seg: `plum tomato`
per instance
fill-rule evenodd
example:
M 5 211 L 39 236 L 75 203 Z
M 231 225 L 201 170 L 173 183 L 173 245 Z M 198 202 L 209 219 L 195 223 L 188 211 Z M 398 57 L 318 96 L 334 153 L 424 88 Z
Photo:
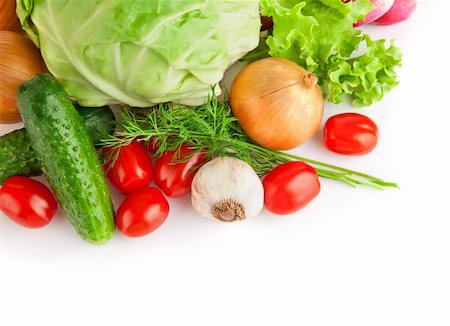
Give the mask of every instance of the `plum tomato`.
M 349 155 L 360 155 L 368 153 L 374 149 L 378 141 L 378 128 L 375 122 L 368 117 L 364 115 L 356 113 L 344 113 L 331 116 L 326 122 L 324 126 L 324 142 L 326 147 L 330 150 L 337 153 Z
M 320 184 L 317 173 L 313 167 L 303 162 L 298 161 L 294 161 L 279 165 L 270 171 L 263 179 L 264 195 L 264 205 L 267 210 L 273 213 L 282 215 L 294 213 L 305 206 L 319 194 L 320 190 Z
M 28 177 L 20 176 L 14 176 L 7 179 L 0 190 L 0 210 L 15 222 L 23 226 L 30 228 L 39 228 L 47 225 L 53 218 L 57 210 L 58 206 L 56 199 L 48 187 L 38 181 Z
M 162 225 L 169 213 L 169 206 L 168 202 L 160 190 L 154 187 L 149 186 L 147 187 L 142 187 L 130 193 L 124 200 L 119 207 L 116 214 L 116 223 L 119 230 L 128 237 L 138 237 L 146 235 L 152 232 Z
M 153 173 L 152 163 L 148 153 L 143 145 L 134 139 L 129 145 L 122 146 L 118 149 L 113 149 L 118 152 L 117 158 L 114 164 L 112 164 L 112 158 L 105 164 L 106 176 L 119 191 L 126 194 L 140 187 L 149 185 L 148 184 L 152 181 Z M 104 148 L 103 151 L 104 155 L 109 154 L 112 149 L 108 148 Z M 112 155 L 113 158 L 116 153 L 115 151 Z
M 158 149 L 158 145 L 156 141 L 152 139 L 151 139 L 145 143 L 145 147 L 149 153 L 153 156 L 157 151 Z
M 195 150 L 190 148 L 187 145 L 183 144 L 177 150 L 164 152 L 156 161 L 154 171 L 154 179 L 157 186 L 169 197 L 180 197 L 190 193 L 192 181 L 196 172 L 196 169 L 206 161 L 206 154 L 202 153 L 195 153 Z M 185 161 L 183 157 L 189 157 Z M 179 157 L 180 162 L 176 162 Z

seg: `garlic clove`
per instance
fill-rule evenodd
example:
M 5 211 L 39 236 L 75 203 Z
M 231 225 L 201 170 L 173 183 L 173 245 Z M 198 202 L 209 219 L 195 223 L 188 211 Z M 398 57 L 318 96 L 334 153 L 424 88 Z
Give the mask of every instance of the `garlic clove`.
M 254 217 L 258 215 L 263 208 L 264 200 L 264 193 L 262 183 L 258 176 L 251 166 L 243 161 L 232 157 L 227 156 L 223 157 L 218 157 L 204 164 L 197 172 L 192 183 L 191 199 L 193 207 L 201 216 L 226 222 L 231 222 Z

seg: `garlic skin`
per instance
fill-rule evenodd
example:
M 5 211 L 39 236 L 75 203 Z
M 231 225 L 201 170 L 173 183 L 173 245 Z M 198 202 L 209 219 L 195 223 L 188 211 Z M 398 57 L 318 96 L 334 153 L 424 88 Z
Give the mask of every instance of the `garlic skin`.
M 255 217 L 262 211 L 264 203 L 264 192 L 262 183 L 258 176 L 251 166 L 243 161 L 233 157 L 226 156 L 224 157 L 217 157 L 203 165 L 197 172 L 192 182 L 191 191 L 191 199 L 193 207 L 198 213 L 201 216 L 226 222 L 231 222 Z

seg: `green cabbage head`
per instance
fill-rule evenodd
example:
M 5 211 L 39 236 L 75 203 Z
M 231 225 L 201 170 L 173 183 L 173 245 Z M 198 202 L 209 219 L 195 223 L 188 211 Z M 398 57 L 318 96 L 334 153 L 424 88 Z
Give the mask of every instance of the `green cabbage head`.
M 211 86 L 217 84 L 223 77 L 224 72 L 229 66 L 258 45 L 260 24 L 258 0 L 17 0 L 17 11 L 23 27 L 40 49 L 48 69 L 63 85 L 68 94 L 84 106 L 98 106 L 108 104 L 125 103 L 132 106 L 145 107 L 164 102 L 175 102 L 187 105 L 195 105 L 203 103 L 211 92 Z

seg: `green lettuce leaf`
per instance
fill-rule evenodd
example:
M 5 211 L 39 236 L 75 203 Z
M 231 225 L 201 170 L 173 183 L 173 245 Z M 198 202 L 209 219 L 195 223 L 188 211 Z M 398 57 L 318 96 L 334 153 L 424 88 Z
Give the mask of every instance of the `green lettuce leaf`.
M 269 49 L 268 55 L 276 57 L 283 57 L 295 62 L 318 76 L 320 85 L 325 98 L 334 103 L 340 103 L 344 101 L 347 94 L 352 100 L 352 104 L 357 107 L 370 105 L 374 102 L 380 100 L 386 91 L 398 84 L 395 68 L 401 65 L 401 50 L 391 43 L 387 48 L 385 39 L 374 41 L 360 30 L 354 28 L 353 24 L 362 19 L 373 8 L 373 4 L 368 0 L 361 0 L 345 3 L 340 0 L 306 0 L 302 1 L 286 0 L 261 0 L 261 14 L 272 17 L 274 24 L 273 31 L 265 41 Z M 361 54 L 363 47 L 365 51 Z

